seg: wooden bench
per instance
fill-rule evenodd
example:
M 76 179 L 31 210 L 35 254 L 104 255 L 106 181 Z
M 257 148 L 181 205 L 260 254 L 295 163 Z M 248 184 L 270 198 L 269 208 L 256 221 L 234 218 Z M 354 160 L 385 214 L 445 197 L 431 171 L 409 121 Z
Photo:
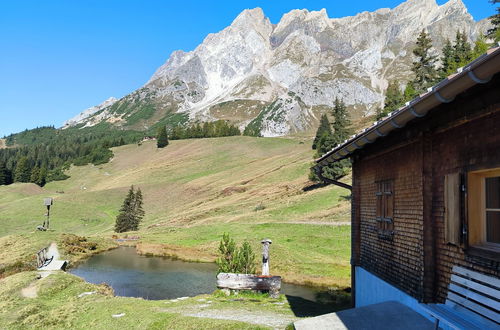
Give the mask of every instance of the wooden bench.
M 52 260 L 53 258 L 53 256 L 49 257 L 48 254 L 48 247 L 46 247 L 38 251 L 36 256 L 37 258 L 37 268 L 41 268 L 48 265 Z
M 36 256 L 37 262 L 37 269 L 42 271 L 49 270 L 65 270 L 65 269 L 67 265 L 67 261 L 54 259 L 54 255 L 50 255 L 49 247 L 45 247 L 37 252 Z
M 421 304 L 425 311 L 429 313 L 436 320 L 435 327 L 437 330 L 441 321 L 443 324 L 455 329 L 500 329 L 500 279 L 482 274 L 459 266 L 454 266 L 452 270 L 452 275 L 445 304 Z

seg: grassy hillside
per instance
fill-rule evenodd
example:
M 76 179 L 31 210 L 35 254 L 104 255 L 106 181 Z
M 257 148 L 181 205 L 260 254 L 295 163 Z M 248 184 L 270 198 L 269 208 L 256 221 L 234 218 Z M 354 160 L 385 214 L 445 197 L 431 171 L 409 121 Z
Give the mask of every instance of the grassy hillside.
M 33 230 L 43 221 L 45 210 L 41 198 L 50 196 L 55 199 L 51 214 L 52 236 L 59 232 L 108 238 L 112 236 L 115 218 L 130 185 L 140 187 L 143 192 L 146 215 L 137 235 L 141 237 L 138 247 L 144 253 L 177 255 L 187 259 L 213 261 L 222 232 L 228 232 L 240 242 L 247 238 L 259 252 L 259 241 L 266 236 L 273 240 L 272 271 L 294 282 L 347 286 L 349 282 L 349 227 L 331 225 L 349 221 L 348 191 L 335 187 L 326 187 L 306 192 L 302 189 L 308 184 L 307 174 L 311 161 L 310 141 L 301 139 L 235 137 L 173 141 L 166 149 L 157 149 L 154 142 L 145 143 L 141 146 L 129 145 L 113 148 L 114 157 L 110 163 L 97 166 L 90 165 L 71 168 L 67 173 L 71 178 L 64 181 L 50 182 L 43 189 L 33 184 L 16 184 L 0 187 L 0 236 L 16 237 L 21 234 L 41 244 L 39 237 L 44 234 Z

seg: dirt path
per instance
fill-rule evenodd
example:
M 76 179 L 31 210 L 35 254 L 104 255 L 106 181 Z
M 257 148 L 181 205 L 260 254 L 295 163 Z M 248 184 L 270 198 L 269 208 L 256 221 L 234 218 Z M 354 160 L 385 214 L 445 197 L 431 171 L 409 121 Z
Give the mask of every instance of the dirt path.
M 21 295 L 26 298 L 36 298 L 37 296 L 38 291 L 38 287 L 36 286 L 36 282 L 32 282 L 28 287 L 22 289 L 21 291 Z
M 276 329 L 284 329 L 287 325 L 299 319 L 294 317 L 293 317 L 271 312 L 262 312 L 234 309 L 226 309 L 224 310 L 203 310 L 192 313 L 182 313 L 183 315 L 188 316 L 204 318 L 221 319 L 227 320 L 240 321 L 252 324 L 267 326 Z
M 206 318 L 228 320 L 239 321 L 252 324 L 269 327 L 275 329 L 282 329 L 300 318 L 291 315 L 270 310 L 265 312 L 261 309 L 249 308 L 251 306 L 241 306 L 241 308 L 236 308 L 233 304 L 229 309 L 221 306 L 213 306 L 211 300 L 200 299 L 204 301 L 199 304 L 167 307 L 161 311 L 172 313 L 178 313 L 187 316 L 202 318 Z M 175 299 L 168 302 L 174 302 L 177 300 Z

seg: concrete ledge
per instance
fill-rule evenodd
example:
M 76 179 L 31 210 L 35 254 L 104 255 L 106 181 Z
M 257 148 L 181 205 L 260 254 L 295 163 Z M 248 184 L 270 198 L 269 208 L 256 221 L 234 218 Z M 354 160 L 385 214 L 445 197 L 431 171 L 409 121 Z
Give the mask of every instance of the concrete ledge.
M 323 315 L 294 322 L 295 330 L 315 330 L 332 329 L 334 330 L 349 329 L 384 330 L 389 329 L 419 330 L 434 329 L 434 324 L 423 316 L 406 306 L 396 301 L 385 302 Z

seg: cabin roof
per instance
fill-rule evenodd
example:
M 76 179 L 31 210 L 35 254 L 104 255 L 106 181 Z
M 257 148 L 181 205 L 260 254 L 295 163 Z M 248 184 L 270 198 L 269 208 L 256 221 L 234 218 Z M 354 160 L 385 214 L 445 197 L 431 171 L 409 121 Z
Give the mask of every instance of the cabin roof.
M 394 130 L 403 128 L 408 123 L 418 118 L 425 117 L 429 111 L 443 103 L 447 103 L 452 102 L 457 95 L 478 84 L 483 84 L 489 82 L 492 77 L 500 71 L 500 47 L 490 49 L 484 54 L 466 66 L 458 69 L 457 72 L 449 76 L 412 100 L 408 102 L 402 107 L 390 113 L 386 116 L 369 127 L 354 135 L 316 160 L 316 162 L 319 166 L 323 166 L 351 156 L 355 151 L 364 147 L 387 135 Z

